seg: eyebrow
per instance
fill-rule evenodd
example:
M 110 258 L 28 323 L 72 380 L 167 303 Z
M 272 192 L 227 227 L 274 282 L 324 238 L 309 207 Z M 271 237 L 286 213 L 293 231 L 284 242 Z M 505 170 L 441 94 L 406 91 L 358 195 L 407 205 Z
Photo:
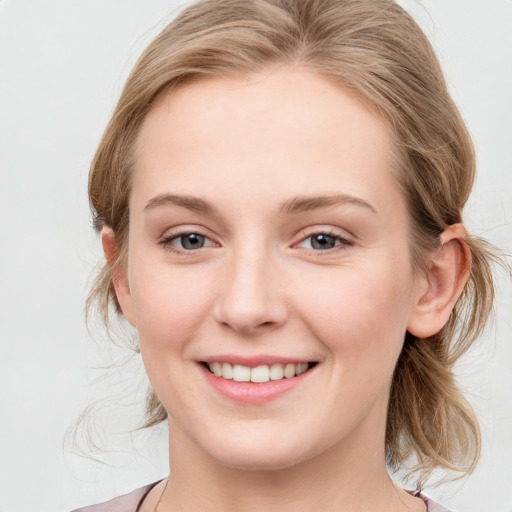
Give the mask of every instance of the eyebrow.
M 337 194 L 333 195 L 321 195 L 301 196 L 289 199 L 282 204 L 280 210 L 286 213 L 296 213 L 346 204 L 350 204 L 362 207 L 376 214 L 378 213 L 375 208 L 369 203 L 361 198 L 355 196 L 344 194 Z
M 166 205 L 173 205 L 182 207 L 199 213 L 212 214 L 216 212 L 216 209 L 209 203 L 197 197 L 185 195 L 165 194 L 156 196 L 149 200 L 145 207 L 145 211 L 151 210 L 158 207 Z
M 289 199 L 282 203 L 279 209 L 281 212 L 289 214 L 297 213 L 339 205 L 350 204 L 362 207 L 376 214 L 377 212 L 371 204 L 361 198 L 355 196 L 344 194 L 337 194 L 333 195 L 322 195 L 300 196 Z M 213 214 L 217 212 L 216 208 L 205 200 L 193 196 L 172 194 L 161 194 L 150 199 L 145 207 L 145 211 L 151 210 L 160 206 L 171 205 L 182 207 L 195 212 L 207 214 Z

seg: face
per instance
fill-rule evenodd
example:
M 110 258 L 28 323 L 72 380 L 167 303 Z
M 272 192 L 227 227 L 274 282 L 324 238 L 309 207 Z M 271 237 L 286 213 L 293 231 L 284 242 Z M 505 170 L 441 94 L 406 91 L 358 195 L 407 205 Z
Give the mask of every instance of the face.
M 181 446 L 229 466 L 256 469 L 289 467 L 325 453 L 353 452 L 354 447 L 369 446 L 383 452 L 387 402 L 393 370 L 423 285 L 411 268 L 406 205 L 391 166 L 391 138 L 386 124 L 358 101 L 322 77 L 303 70 L 284 67 L 241 79 L 210 79 L 187 85 L 159 101 L 146 118 L 137 143 L 130 211 L 127 273 L 115 284 L 124 315 L 137 329 L 144 363 L 154 389 L 170 416 L 170 439 L 180 439 Z

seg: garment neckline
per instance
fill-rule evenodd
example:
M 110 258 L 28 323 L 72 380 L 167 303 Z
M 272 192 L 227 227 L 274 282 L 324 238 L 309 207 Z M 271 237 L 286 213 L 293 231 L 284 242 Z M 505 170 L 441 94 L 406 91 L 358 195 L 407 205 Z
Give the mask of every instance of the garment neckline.
M 135 512 L 140 512 L 141 506 L 151 490 L 157 485 L 165 479 L 163 477 L 162 479 L 147 485 L 142 496 L 141 497 L 138 502 Z M 425 506 L 425 512 L 429 512 L 428 498 L 423 495 L 420 491 L 414 491 L 406 490 L 407 493 L 414 497 L 421 499 Z
M 163 478 L 159 480 L 146 486 L 143 494 L 139 500 L 136 507 L 135 512 L 140 512 L 141 507 L 146 498 L 151 490 L 162 481 L 164 480 Z
M 425 506 L 425 512 L 429 512 L 429 509 L 428 498 L 421 493 L 421 491 L 414 491 L 406 490 L 407 493 L 414 497 L 418 498 L 422 500 Z

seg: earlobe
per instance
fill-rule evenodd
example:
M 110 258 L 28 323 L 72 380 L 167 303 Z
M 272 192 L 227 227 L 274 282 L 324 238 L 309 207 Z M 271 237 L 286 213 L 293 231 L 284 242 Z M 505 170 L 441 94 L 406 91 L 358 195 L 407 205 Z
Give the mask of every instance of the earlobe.
M 463 224 L 455 224 L 446 229 L 440 236 L 440 247 L 431 259 L 429 267 L 425 272 L 426 284 L 426 291 L 422 292 L 413 308 L 407 328 L 410 333 L 419 338 L 426 338 L 439 332 L 447 322 L 453 309 L 463 290 L 469 275 L 471 263 L 471 255 L 465 240 L 467 234 Z
M 117 249 L 115 234 L 111 228 L 106 226 L 102 228 L 101 237 L 104 255 L 110 268 L 111 274 L 111 285 L 114 298 L 120 311 L 132 326 L 135 326 L 135 318 L 127 271 L 125 267 L 120 260 L 119 250 Z

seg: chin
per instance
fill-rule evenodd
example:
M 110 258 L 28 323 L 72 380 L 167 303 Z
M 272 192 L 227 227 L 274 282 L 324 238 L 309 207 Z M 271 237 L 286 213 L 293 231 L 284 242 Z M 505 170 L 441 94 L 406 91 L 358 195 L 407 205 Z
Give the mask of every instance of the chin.
M 299 464 L 318 455 L 314 450 L 308 450 L 302 445 L 294 443 L 286 443 L 278 438 L 274 437 L 266 443 L 264 440 L 249 440 L 249 442 L 238 442 L 234 439 L 229 439 L 229 445 L 216 445 L 215 450 L 207 450 L 214 459 L 219 463 L 229 468 L 251 471 L 274 471 L 290 468 Z
M 248 471 L 275 471 L 287 469 L 295 466 L 304 461 L 304 459 L 290 454 L 287 456 L 284 455 L 280 456 L 259 453 L 255 456 L 245 453 L 238 456 L 234 454 L 230 457 L 224 457 L 221 459 L 216 459 L 219 463 L 233 469 Z

